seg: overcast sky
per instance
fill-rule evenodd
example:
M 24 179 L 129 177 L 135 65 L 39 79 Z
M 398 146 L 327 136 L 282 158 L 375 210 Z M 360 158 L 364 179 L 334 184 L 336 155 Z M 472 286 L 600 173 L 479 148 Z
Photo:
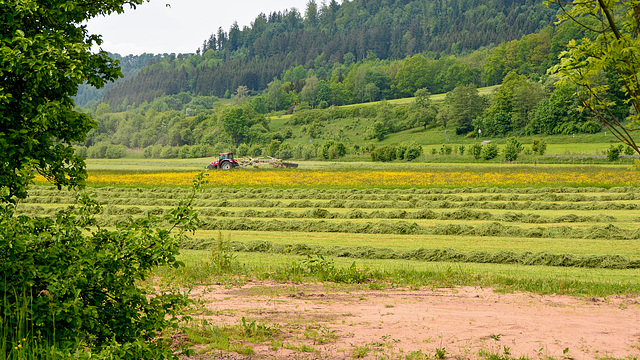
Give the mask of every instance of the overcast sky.
M 93 18 L 88 24 L 89 33 L 101 34 L 104 42 L 101 46 L 103 50 L 122 55 L 149 53 L 194 53 L 212 33 L 215 33 L 220 26 L 227 32 L 234 21 L 237 21 L 241 28 L 254 20 L 259 13 L 269 14 L 274 11 L 281 11 L 295 7 L 303 14 L 308 0 L 229 0 L 225 1 L 209 0 L 152 0 L 141 5 L 134 10 L 128 9 L 124 14 Z M 319 7 L 323 1 L 315 0 Z

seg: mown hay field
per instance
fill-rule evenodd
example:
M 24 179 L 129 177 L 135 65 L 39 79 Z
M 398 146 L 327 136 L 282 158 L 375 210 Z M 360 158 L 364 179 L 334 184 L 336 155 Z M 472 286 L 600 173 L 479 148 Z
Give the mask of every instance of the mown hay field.
M 267 168 L 255 169 L 236 169 L 232 171 L 209 171 L 210 187 L 255 188 L 298 188 L 325 189 L 329 188 L 346 189 L 380 188 L 397 189 L 484 187 L 514 188 L 543 187 L 616 187 L 639 186 L 638 172 L 627 166 L 600 166 L 532 165 L 512 166 L 497 164 L 488 166 L 480 164 L 458 165 L 443 164 L 433 165 L 418 164 L 352 163 L 344 163 L 334 166 L 327 162 L 311 162 L 296 170 Z M 193 162 L 184 163 L 178 160 L 168 160 L 145 163 L 121 161 L 90 163 L 88 186 L 145 187 L 165 186 L 176 187 L 190 186 L 198 170 L 193 170 Z M 175 163 L 178 167 L 189 164 L 178 171 L 171 171 Z M 37 183 L 45 184 L 44 178 L 36 178 Z M 140 171 L 130 170 L 139 167 Z
M 461 266 L 472 275 L 463 281 L 485 285 L 545 284 L 529 290 L 587 294 L 640 293 L 640 192 L 636 171 L 619 167 L 469 167 L 423 169 L 394 169 L 288 170 L 242 170 L 209 172 L 209 183 L 193 202 L 203 223 L 200 230 L 182 244 L 187 267 L 206 262 L 221 235 L 236 253 L 237 259 L 267 274 L 272 266 L 282 266 L 310 255 L 326 257 L 346 266 L 354 262 L 372 269 L 383 269 L 391 273 L 408 270 L 445 272 Z M 181 199 L 188 196 L 194 172 L 91 171 L 87 190 L 105 207 L 97 222 L 102 226 L 112 227 L 129 218 L 164 214 Z M 30 198 L 18 205 L 19 213 L 53 216 L 60 208 L 73 204 L 75 194 L 48 186 L 33 187 Z

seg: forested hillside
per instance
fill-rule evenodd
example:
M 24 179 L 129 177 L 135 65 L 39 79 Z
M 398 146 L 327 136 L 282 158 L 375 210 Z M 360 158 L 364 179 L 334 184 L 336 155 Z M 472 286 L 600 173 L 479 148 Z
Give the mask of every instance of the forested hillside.
M 123 75 L 123 77 L 113 82 L 106 84 L 102 89 L 97 89 L 94 87 L 87 84 L 80 85 L 78 89 L 78 93 L 74 98 L 76 105 L 81 106 L 91 105 L 90 103 L 102 100 L 105 91 L 120 82 L 129 78 L 136 76 L 140 70 L 145 66 L 150 65 L 163 59 L 170 56 L 169 54 L 150 54 L 146 53 L 139 55 L 132 55 L 122 56 L 118 54 L 109 53 L 109 57 L 119 61 Z
M 197 55 L 189 57 L 177 56 L 167 57 L 143 69 L 137 76 L 118 83 L 106 92 L 103 100 L 113 107 L 150 102 L 158 96 L 189 92 L 193 95 L 229 96 L 240 86 L 245 86 L 251 91 L 262 91 L 275 78 L 293 82 L 312 76 L 325 81 L 346 76 L 336 69 L 367 59 L 398 60 L 420 54 L 432 60 L 454 55 L 467 54 L 471 51 L 500 44 L 541 30 L 554 20 L 555 10 L 545 8 L 540 0 L 503 0 L 486 2 L 478 0 L 363 0 L 345 1 L 340 4 L 333 0 L 320 6 L 310 0 L 303 14 L 295 9 L 258 15 L 250 25 L 241 28 L 236 23 L 227 31 L 220 28 L 205 40 Z M 463 67 L 482 67 L 480 62 L 456 65 L 461 75 L 479 86 L 500 83 L 500 75 L 481 78 L 476 70 L 468 70 Z M 387 99 L 403 95 L 399 92 L 384 93 L 387 79 L 372 80 Z M 430 89 L 433 93 L 443 89 Z M 394 74 L 386 74 L 390 79 Z
M 460 139 L 473 138 L 482 130 L 482 137 L 496 137 L 592 133 L 601 131 L 600 123 L 580 107 L 573 88 L 567 85 L 557 86 L 555 77 L 546 75 L 546 69 L 558 62 L 558 54 L 571 39 L 581 39 L 585 36 L 573 22 L 565 22 L 556 27 L 547 26 L 540 31 L 493 47 L 433 59 L 420 53 L 398 60 L 380 59 L 370 53 L 360 61 L 346 54 L 341 63 L 308 69 L 301 65 L 287 68 L 262 91 L 251 94 L 247 86 L 238 86 L 232 100 L 223 102 L 217 97 L 176 89 L 176 94 L 166 95 L 156 89 L 155 99 L 138 103 L 126 101 L 112 106 L 107 103 L 97 104 L 86 110 L 100 125 L 89 134 L 87 143 L 77 149 L 80 155 L 91 157 L 122 157 L 131 149 L 143 149 L 144 156 L 159 158 L 212 156 L 218 152 L 233 151 L 240 155 L 267 155 L 285 158 L 335 158 L 350 154 L 370 153 L 378 159 L 386 158 L 377 152 L 389 150 L 388 145 L 400 145 L 399 149 L 407 149 L 412 160 L 421 153 L 422 146 L 443 140 L 432 132 L 445 132 Z M 614 117 L 625 118 L 629 112 L 626 99 L 611 75 L 603 72 L 598 79 L 599 83 L 610 87 L 605 99 L 615 105 L 611 107 Z M 203 56 L 170 56 L 140 72 L 161 71 L 176 64 L 183 64 L 182 74 L 188 76 L 187 63 Z M 501 84 L 499 88 L 478 91 L 477 86 L 490 83 Z M 415 97 L 398 103 L 383 100 L 395 97 Z M 345 106 L 340 105 L 380 101 L 373 105 Z M 204 58 L 222 52 L 208 48 Z M 435 100 L 430 94 L 445 94 Z M 411 137 L 400 135 L 410 131 Z
M 460 0 L 376 2 L 357 0 L 339 5 L 334 1 L 319 9 L 310 1 L 304 16 L 296 11 L 259 16 L 250 27 L 213 34 L 193 56 L 172 54 L 155 58 L 135 76 L 124 80 L 107 91 L 103 102 L 85 109 L 100 125 L 88 135 L 88 141 L 77 149 L 79 155 L 95 158 L 113 158 L 139 151 L 147 158 L 182 158 L 211 156 L 219 152 L 232 151 L 241 156 L 270 156 L 305 159 L 317 158 L 334 159 L 350 154 L 356 156 L 370 153 L 372 160 L 412 160 L 422 156 L 423 146 L 442 143 L 444 133 L 467 145 L 481 133 L 484 138 L 565 134 L 571 136 L 601 132 L 600 122 L 581 106 L 572 86 L 556 84 L 557 77 L 547 75 L 547 69 L 558 63 L 558 56 L 572 39 L 585 39 L 583 29 L 572 21 L 550 26 L 551 11 L 534 2 L 477 4 Z M 603 99 L 611 104 L 611 116 L 624 119 L 629 113 L 626 97 L 612 75 L 603 71 L 598 76 L 597 83 L 609 88 Z M 471 40 L 482 35 L 491 41 L 502 36 L 512 36 L 532 25 L 534 18 L 540 29 L 512 40 L 481 46 Z M 390 25 L 387 32 L 377 33 L 380 21 Z M 509 139 L 516 154 L 522 149 L 517 140 Z M 443 143 L 441 153 L 446 154 L 454 148 Z M 472 28 L 475 36 L 459 35 Z M 477 91 L 481 87 L 495 84 L 501 86 Z M 478 14 L 485 14 L 482 21 L 476 22 Z M 414 97 L 398 102 L 387 100 Z

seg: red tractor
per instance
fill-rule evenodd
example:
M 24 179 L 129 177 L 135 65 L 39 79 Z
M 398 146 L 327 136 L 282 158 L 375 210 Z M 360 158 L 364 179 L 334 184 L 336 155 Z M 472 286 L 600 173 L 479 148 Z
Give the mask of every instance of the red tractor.
M 228 170 L 238 166 L 238 161 L 233 157 L 233 153 L 230 152 L 226 153 L 219 153 L 219 159 L 210 163 L 207 167 L 207 169 L 219 169 Z

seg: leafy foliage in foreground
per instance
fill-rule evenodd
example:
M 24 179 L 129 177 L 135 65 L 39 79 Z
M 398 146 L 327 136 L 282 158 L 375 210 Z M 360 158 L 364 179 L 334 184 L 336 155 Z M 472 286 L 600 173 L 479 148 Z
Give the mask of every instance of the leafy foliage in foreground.
M 149 215 L 143 218 L 121 222 L 114 231 L 97 227 L 95 218 L 101 207 L 87 196 L 79 196 L 77 205 L 60 212 L 53 218 L 14 216 L 15 205 L 4 203 L 0 208 L 0 269 L 3 285 L 0 291 L 0 315 L 2 319 L 0 329 L 8 339 L 19 339 L 22 335 L 53 346 L 40 346 L 40 353 L 33 356 L 57 359 L 80 357 L 103 359 L 177 359 L 177 355 L 161 335 L 165 329 L 178 327 L 177 313 L 188 301 L 184 295 L 170 291 L 158 293 L 139 285 L 158 266 L 178 267 L 182 264 L 176 260 L 179 244 L 186 231 L 194 230 L 199 220 L 189 205 L 202 179 L 202 175 L 194 188 L 191 199 L 182 201 L 162 218 Z M 169 231 L 158 224 L 168 222 L 173 225 Z M 175 227 L 179 231 L 174 234 L 170 233 Z M 21 305 L 26 302 L 30 305 L 26 308 Z M 5 349 L 10 352 L 14 345 Z
M 86 133 L 97 124 L 88 115 L 74 111 L 72 98 L 77 92 L 78 85 L 85 82 L 98 88 L 122 75 L 117 64 L 104 51 L 92 52 L 91 47 L 102 43 L 98 35 L 89 35 L 85 25 L 80 25 L 90 18 L 115 12 L 122 13 L 125 3 L 134 8 L 145 0 L 111 0 L 85 3 L 72 0 L 49 2 L 26 0 L 17 2 L 5 1 L 0 2 L 0 96 L 0 182 L 9 189 L 9 196 L 26 197 L 26 189 L 34 170 L 59 186 L 72 186 L 83 183 L 86 176 L 83 160 L 74 154 L 73 143 L 86 141 Z M 11 200 L 11 197 L 3 197 L 2 201 Z
M 640 154 L 637 138 L 634 134 L 640 124 L 640 89 L 638 89 L 638 74 L 640 70 L 640 61 L 637 54 L 640 49 L 638 43 L 640 7 L 636 1 L 607 2 L 590 0 L 565 2 L 548 0 L 544 4 L 560 5 L 562 12 L 558 16 L 560 21 L 574 22 L 588 30 L 595 38 L 584 38 L 579 41 L 571 40 L 567 45 L 567 50 L 560 54 L 560 63 L 552 67 L 549 72 L 561 75 L 561 83 L 576 85 L 580 88 L 576 93 L 582 105 L 581 110 L 592 112 L 599 121 L 607 127 L 616 138 L 633 149 L 636 153 Z M 625 97 L 623 101 L 610 101 L 609 93 L 624 93 Z M 635 110 L 630 114 L 620 114 L 617 108 L 624 107 L 629 105 Z M 610 79 L 602 79 L 606 75 Z

